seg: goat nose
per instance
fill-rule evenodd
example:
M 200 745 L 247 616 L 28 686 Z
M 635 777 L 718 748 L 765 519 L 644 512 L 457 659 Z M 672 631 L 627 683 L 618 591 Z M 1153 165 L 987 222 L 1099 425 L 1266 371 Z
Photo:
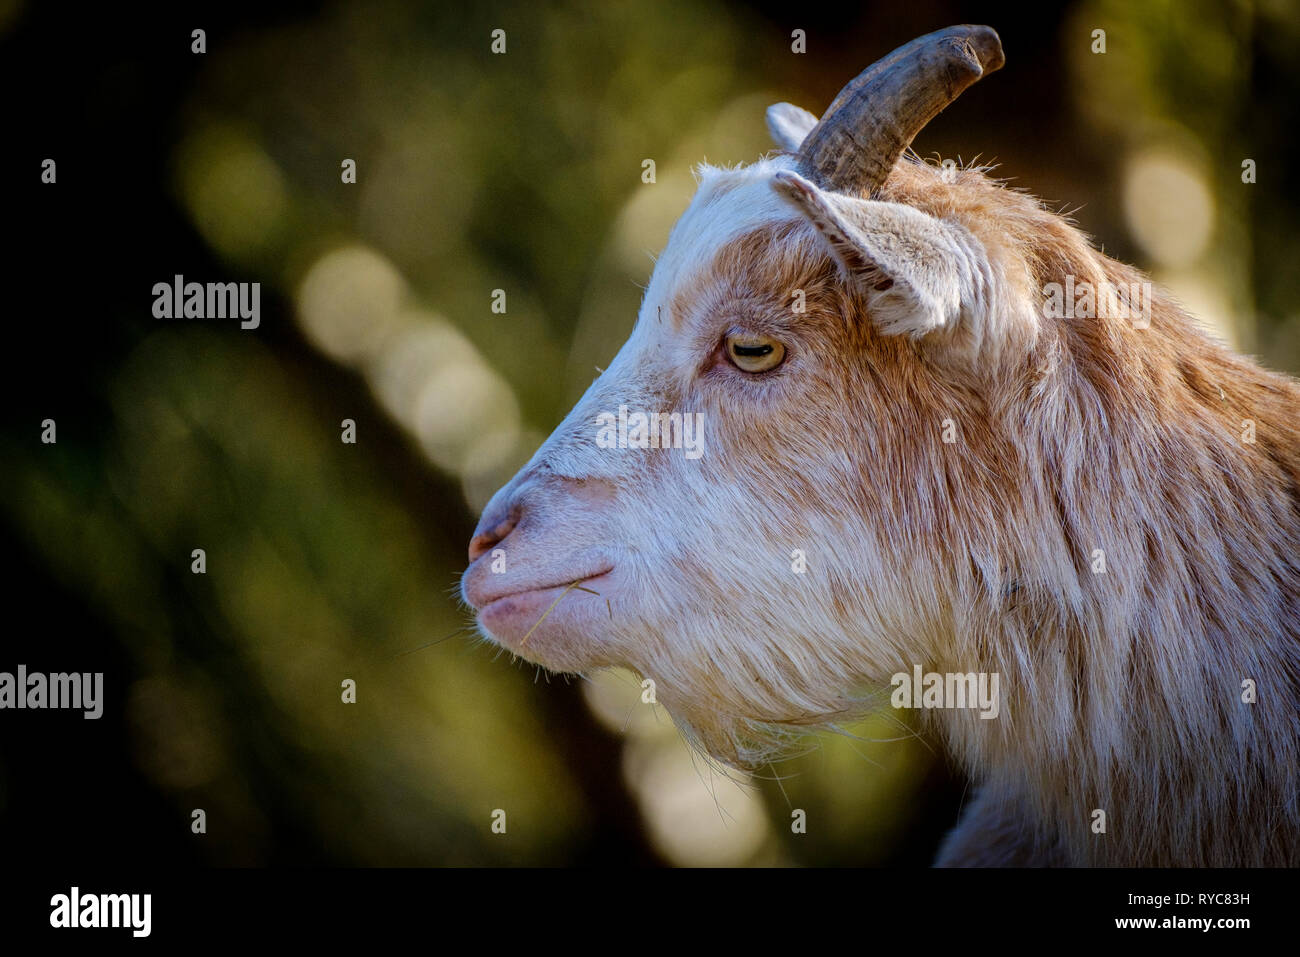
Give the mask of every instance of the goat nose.
M 479 557 L 491 550 L 508 536 L 518 523 L 520 511 L 512 509 L 508 512 L 490 510 L 483 515 L 469 544 L 469 559 L 471 563 Z

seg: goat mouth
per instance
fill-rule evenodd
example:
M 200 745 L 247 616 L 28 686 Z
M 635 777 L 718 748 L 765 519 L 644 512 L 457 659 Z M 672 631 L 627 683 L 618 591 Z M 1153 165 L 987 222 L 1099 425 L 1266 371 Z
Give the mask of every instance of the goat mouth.
M 570 589 L 576 591 L 604 578 L 614 569 L 612 565 L 599 571 L 554 583 L 523 586 L 507 593 L 487 597 L 476 611 L 481 616 L 494 606 L 512 600 L 519 600 L 525 597 L 539 596 L 552 591 L 558 592 L 557 598 Z

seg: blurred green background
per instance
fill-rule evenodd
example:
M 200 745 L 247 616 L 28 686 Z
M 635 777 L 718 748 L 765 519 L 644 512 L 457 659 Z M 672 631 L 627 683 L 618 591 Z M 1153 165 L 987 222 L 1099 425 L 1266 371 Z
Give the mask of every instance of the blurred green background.
M 1068 213 L 1110 253 L 1146 268 L 1232 343 L 1284 371 L 1300 371 L 1295 105 L 1300 95 L 1300 13 L 1292 2 L 1075 2 L 1055 8 L 929 0 L 834 7 L 669 0 L 655 3 L 229 3 L 152 16 L 0 0 L 6 204 L 10 213 L 6 324 L 12 338 L 1 442 L 0 528 L 10 621 L 0 670 L 105 671 L 106 716 L 0 713 L 0 840 L 10 852 L 54 854 L 66 860 L 241 864 L 927 864 L 967 790 L 959 773 L 888 714 L 818 737 L 763 776 L 724 773 L 687 749 L 663 709 L 641 704 L 634 674 L 568 679 L 538 673 L 466 634 L 455 588 L 477 511 L 543 439 L 627 336 L 656 254 L 693 191 L 693 164 L 750 162 L 769 148 L 762 110 L 782 99 L 819 111 L 860 68 L 912 37 L 957 22 L 986 22 L 1001 31 L 1008 64 L 933 123 L 914 145 L 923 156 L 1000 163 L 997 173 Z M 180 272 L 188 280 L 261 282 L 262 325 L 153 319 L 151 286 Z M 44 158 L 57 159 L 57 184 L 38 182 Z M 208 833 L 190 833 L 193 808 L 207 811 Z M 45 418 L 57 421 L 57 444 L 39 442 Z M 807 833 L 791 833 L 791 810 L 807 811 Z M 357 703 L 339 701 L 344 678 L 357 681 Z M 207 574 L 190 572 L 194 548 L 206 550 Z M 355 420 L 357 444 L 340 442 L 342 420 Z M 506 54 L 490 52 L 492 30 L 506 31 Z M 507 834 L 492 833 L 493 810 L 507 811 Z M 206 53 L 190 52 L 194 28 L 206 30 Z M 807 53 L 791 52 L 793 30 L 807 31 Z M 340 181 L 345 158 L 356 161 L 356 184 Z M 1243 160 L 1255 160 L 1257 183 L 1242 183 Z M 656 182 L 642 182 L 643 159 L 655 160 Z

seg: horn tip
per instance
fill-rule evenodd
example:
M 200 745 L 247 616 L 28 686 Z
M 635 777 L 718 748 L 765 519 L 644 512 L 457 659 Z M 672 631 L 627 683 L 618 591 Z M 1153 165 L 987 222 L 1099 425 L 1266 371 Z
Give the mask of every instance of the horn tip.
M 962 30 L 984 74 L 996 71 L 1005 65 L 1005 57 L 999 35 L 993 28 L 986 25 L 963 25 Z

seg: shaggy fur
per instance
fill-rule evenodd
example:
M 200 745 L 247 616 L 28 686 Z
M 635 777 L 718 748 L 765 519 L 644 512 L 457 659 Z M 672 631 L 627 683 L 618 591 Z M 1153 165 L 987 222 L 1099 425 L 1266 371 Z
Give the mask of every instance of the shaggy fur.
M 488 632 L 520 655 L 560 671 L 625 665 L 657 680 L 660 699 L 702 748 L 740 767 L 764 763 L 794 730 L 860 715 L 895 671 L 999 672 L 1003 702 L 996 721 L 962 710 L 923 711 L 923 720 L 981 786 L 940 855 L 940 864 L 1300 865 L 1300 387 L 1214 341 L 1158 290 L 1147 329 L 1117 317 L 1053 319 L 1043 313 L 1045 283 L 1129 284 L 1145 277 L 1100 253 L 1065 220 L 972 169 L 949 176 L 907 157 L 874 199 L 828 195 L 794 176 L 789 156 L 779 155 L 738 170 L 704 169 L 699 191 L 660 258 L 632 338 L 548 442 L 486 509 L 465 581 L 466 600 L 481 609 L 488 548 L 512 549 L 527 581 L 562 581 L 578 555 L 600 554 L 615 569 L 592 597 L 573 592 L 529 639 Z M 593 416 L 620 405 L 706 412 L 709 443 L 704 459 L 593 449 Z M 728 365 L 718 345 L 735 328 L 780 338 L 788 357 L 776 371 L 752 377 Z M 807 572 L 791 571 L 791 550 L 807 553 Z M 1258 686 L 1258 701 L 1242 702 L 1244 679 Z M 807 312 L 791 310 L 793 291 L 804 290 Z M 1106 812 L 1106 832 L 1093 833 L 1096 809 Z M 1255 442 L 1243 442 L 1244 420 L 1254 421 Z
M 982 863 L 1004 859 L 980 834 L 1016 821 L 1018 852 L 1048 862 L 1144 865 L 1275 865 L 1300 863 L 1300 465 L 1300 388 L 1211 340 L 1169 297 L 1157 294 L 1148 329 L 1118 318 L 1040 320 L 1034 342 L 987 369 L 972 429 L 987 431 L 988 447 L 957 482 L 980 493 L 950 496 L 947 556 L 954 574 L 951 626 L 934 648 L 934 670 L 960 670 L 975 658 L 1000 672 L 1010 697 L 1006 720 L 982 723 L 967 713 L 938 712 L 937 728 L 985 787 L 942 856 L 947 863 Z M 1032 201 L 969 172 L 949 187 L 911 165 L 901 163 L 886 192 L 898 201 L 968 226 L 1007 275 L 1028 275 L 1030 289 L 1075 276 L 1126 284 L 1144 277 L 1096 251 L 1073 229 Z M 1108 834 L 1097 835 L 1085 824 L 1098 807 L 1109 815 Z M 939 415 L 948 406 L 942 388 L 917 395 Z M 1092 575 L 1088 555 L 1104 548 L 1107 573 Z M 1242 682 L 1249 677 L 1260 689 L 1257 703 L 1242 703 Z M 1244 421 L 1256 424 L 1256 442 L 1243 442 Z

